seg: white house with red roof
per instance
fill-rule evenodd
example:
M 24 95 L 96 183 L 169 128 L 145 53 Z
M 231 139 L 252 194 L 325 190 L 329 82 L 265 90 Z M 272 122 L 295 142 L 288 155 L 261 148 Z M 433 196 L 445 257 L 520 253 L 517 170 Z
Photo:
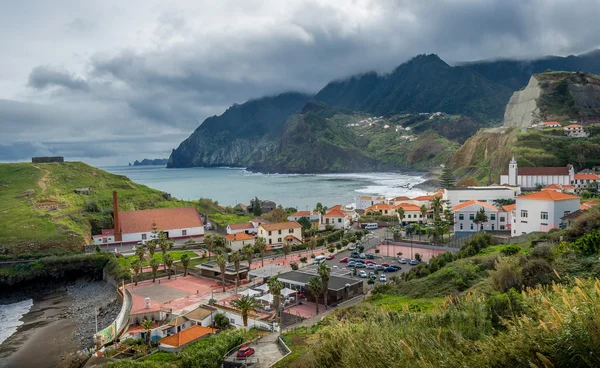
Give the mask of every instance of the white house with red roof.
M 506 230 L 506 213 L 502 210 L 488 203 L 481 202 L 476 200 L 471 200 L 452 207 L 455 217 L 455 223 L 454 227 L 455 237 L 460 237 L 483 230 L 488 231 Z M 476 215 L 483 208 L 488 218 L 488 222 L 478 224 L 474 223 Z M 502 213 L 505 220 L 503 224 L 500 220 L 500 214 Z
M 562 167 L 525 167 L 519 168 L 517 162 L 513 156 L 509 163 L 509 167 L 500 177 L 500 184 L 502 185 L 506 184 L 510 186 L 518 186 L 522 189 L 534 189 L 539 185 L 545 186 L 553 184 L 564 185 L 570 185 L 574 179 L 575 172 L 573 166 L 569 165 Z
M 572 185 L 567 185 L 551 184 L 541 189 L 544 190 L 551 190 L 553 191 L 567 193 L 572 194 L 576 191 L 576 187 Z M 575 174 L 576 178 L 578 174 Z
M 258 230 L 258 236 L 263 238 L 266 240 L 266 244 L 274 248 L 281 247 L 285 241 L 290 244 L 295 244 L 302 243 L 302 227 L 297 221 L 290 221 L 288 222 L 284 222 L 264 224 L 259 225 Z
M 233 252 L 234 251 L 238 251 L 242 249 L 246 245 L 253 245 L 255 242 L 255 237 L 249 234 L 242 232 L 238 232 L 238 233 L 226 235 L 225 238 L 227 247 L 231 248 Z
M 561 127 L 561 124 L 558 122 L 544 122 L 536 124 L 533 126 L 540 128 L 557 128 Z
M 288 221 L 297 221 L 301 218 L 304 217 L 308 218 L 311 222 L 320 222 L 321 218 L 321 214 L 319 212 L 315 211 L 296 211 L 298 212 L 292 214 L 287 217 Z
M 104 232 L 108 235 L 94 236 L 93 239 L 95 244 L 111 244 L 110 239 L 115 243 L 134 244 L 141 241 L 146 241 L 152 239 L 154 225 L 158 231 L 163 231 L 169 239 L 196 238 L 204 236 L 204 225 L 199 213 L 195 207 L 166 208 L 119 212 L 117 192 L 113 192 L 113 212 L 115 228 Z
M 328 210 L 322 217 L 321 224 L 323 228 L 328 225 L 332 225 L 336 229 L 350 229 L 352 222 L 357 216 L 354 211 L 350 210 L 346 210 L 343 206 L 339 205 L 335 205 Z
M 512 236 L 517 236 L 528 233 L 535 232 L 546 232 L 554 228 L 559 228 L 561 224 L 561 218 L 580 209 L 580 197 L 573 195 L 550 190 L 546 190 L 517 197 L 514 212 L 512 231 Z
M 393 207 L 394 213 L 398 216 L 399 220 L 402 224 L 413 223 L 422 223 L 427 221 L 426 217 L 424 218 L 420 207 L 414 204 L 406 203 L 399 203 Z M 402 218 L 400 218 L 400 214 L 398 210 L 401 208 L 405 211 Z
M 563 130 L 564 130 L 566 135 L 570 137 L 577 138 L 584 138 L 589 136 L 589 133 L 587 133 L 582 125 L 578 124 L 571 124 L 569 125 L 564 127 Z
M 249 222 L 238 224 L 231 224 L 227 225 L 226 232 L 228 235 L 240 233 L 252 234 L 256 234 L 258 229 L 258 223 L 255 223 L 251 221 Z
M 395 214 L 394 206 L 391 205 L 386 203 L 380 203 L 373 205 L 365 209 L 365 213 L 371 213 L 378 212 L 386 216 L 390 216 Z
M 380 203 L 385 203 L 386 201 L 385 197 L 379 196 L 369 195 L 367 196 L 360 196 L 357 200 L 355 205 L 356 209 L 360 210 L 364 210 L 369 207 Z
M 600 176 L 596 174 L 592 173 L 582 173 L 580 174 L 575 174 L 572 183 L 573 186 L 575 186 L 575 190 L 577 191 L 588 188 L 589 186 L 593 184 L 597 185 L 600 184 Z

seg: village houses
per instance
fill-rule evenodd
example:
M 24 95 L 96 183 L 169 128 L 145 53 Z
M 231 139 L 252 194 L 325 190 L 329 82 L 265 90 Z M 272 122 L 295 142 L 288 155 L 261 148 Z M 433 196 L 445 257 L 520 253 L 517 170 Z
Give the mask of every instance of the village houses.
M 547 190 L 533 193 L 517 197 L 513 217 L 512 235 L 515 236 L 537 231 L 546 232 L 561 225 L 561 218 L 580 209 L 580 197 L 574 195 Z
M 575 191 L 578 192 L 585 189 L 593 185 L 597 186 L 600 182 L 600 178 L 597 174 L 591 173 L 581 173 L 579 174 L 575 174 L 572 183 L 575 187 Z
M 243 232 L 239 232 L 234 234 L 229 234 L 225 236 L 226 246 L 232 249 L 232 251 L 239 251 L 246 245 L 254 245 L 255 241 L 255 237 Z
M 288 222 L 282 222 L 266 224 L 260 224 L 258 227 L 258 236 L 263 238 L 266 240 L 266 244 L 272 246 L 272 248 L 280 248 L 284 243 L 284 241 L 291 244 L 297 244 L 302 243 L 302 227 L 297 221 L 290 221 Z
M 455 223 L 454 227 L 455 237 L 459 237 L 467 235 L 470 233 L 486 230 L 486 231 L 505 230 L 507 222 L 507 214 L 492 204 L 481 202 L 476 200 L 472 200 L 453 206 L 452 208 L 455 218 Z M 482 208 L 487 216 L 487 221 L 477 224 L 474 222 L 478 213 Z

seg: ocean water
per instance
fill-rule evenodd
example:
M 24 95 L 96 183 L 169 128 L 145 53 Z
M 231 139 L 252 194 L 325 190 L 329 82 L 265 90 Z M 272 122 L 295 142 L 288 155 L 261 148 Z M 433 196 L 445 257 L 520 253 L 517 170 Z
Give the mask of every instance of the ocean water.
M 30 310 L 33 305 L 33 299 L 28 299 L 20 302 L 4 305 L 0 305 L 0 344 L 10 337 L 23 322 L 20 319 Z
M 268 174 L 254 173 L 240 168 L 199 168 L 167 169 L 161 166 L 114 166 L 101 168 L 107 171 L 128 177 L 135 182 L 167 192 L 180 199 L 196 200 L 202 197 L 218 201 L 222 205 L 233 206 L 238 203 L 248 204 L 254 197 L 271 200 L 286 207 L 295 207 L 301 210 L 312 209 L 318 201 L 328 206 L 338 204 L 346 205 L 353 204 L 358 196 L 365 195 L 401 196 L 399 195 L 415 196 L 425 194 L 422 190 L 412 189 L 413 186 L 424 181 L 423 173 L 383 173 L 329 174 Z

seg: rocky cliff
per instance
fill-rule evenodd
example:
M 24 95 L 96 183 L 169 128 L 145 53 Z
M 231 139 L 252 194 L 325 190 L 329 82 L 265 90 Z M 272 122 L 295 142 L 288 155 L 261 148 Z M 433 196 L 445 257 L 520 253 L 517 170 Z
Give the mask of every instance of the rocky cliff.
M 529 127 L 534 122 L 540 120 L 540 111 L 537 103 L 542 91 L 540 87 L 539 82 L 535 76 L 532 76 L 527 86 L 522 90 L 514 92 L 509 101 L 506 107 L 504 117 L 504 127 Z

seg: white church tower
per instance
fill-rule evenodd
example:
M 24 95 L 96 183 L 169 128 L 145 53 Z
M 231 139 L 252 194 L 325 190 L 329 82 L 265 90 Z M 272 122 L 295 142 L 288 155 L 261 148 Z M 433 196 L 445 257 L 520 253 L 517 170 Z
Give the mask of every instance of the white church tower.
M 519 185 L 518 180 L 518 168 L 517 163 L 513 155 L 512 158 L 510 162 L 509 161 L 508 176 L 508 184 L 511 186 L 515 186 Z

